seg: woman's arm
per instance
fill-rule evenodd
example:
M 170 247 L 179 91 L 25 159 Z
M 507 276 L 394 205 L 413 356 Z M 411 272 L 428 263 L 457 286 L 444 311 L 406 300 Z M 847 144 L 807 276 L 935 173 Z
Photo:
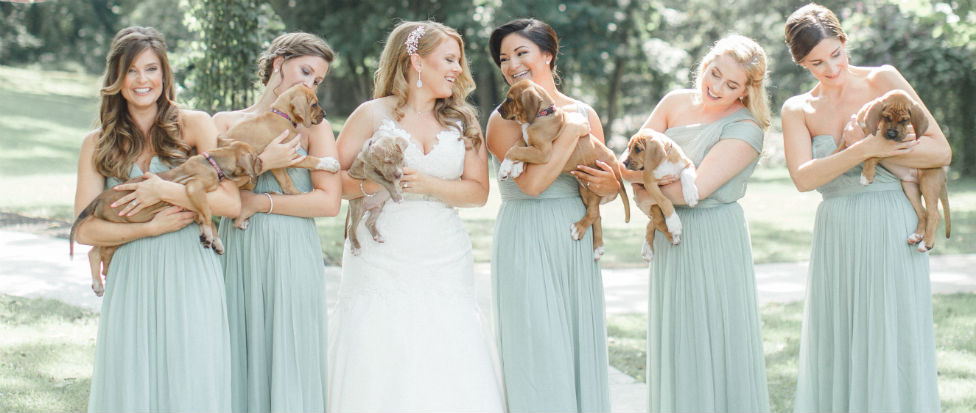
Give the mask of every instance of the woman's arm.
M 163 180 L 154 174 L 147 173 L 147 179 L 140 182 L 117 185 L 115 190 L 132 190 L 133 192 L 117 200 L 112 207 L 125 205 L 120 214 L 134 215 L 146 207 L 161 201 L 189 209 L 192 205 L 186 193 L 185 186 L 177 183 Z M 217 145 L 217 132 L 211 117 L 205 112 L 182 110 L 184 126 L 184 141 L 189 145 L 195 147 L 198 153 L 209 151 L 215 149 Z M 240 199 L 237 186 L 229 180 L 223 180 L 219 185 L 217 189 L 207 193 L 207 200 L 213 215 L 233 217 L 240 215 Z M 133 206 L 131 201 L 138 198 L 138 204 Z
M 430 195 L 449 205 L 457 207 L 474 207 L 483 206 L 487 200 L 489 189 L 489 181 L 486 145 L 479 145 L 478 149 L 470 149 L 465 151 L 464 167 L 461 178 L 457 180 L 445 180 L 420 173 L 412 168 L 405 168 L 401 183 L 406 185 L 403 190 L 408 193 L 416 193 Z
M 313 188 L 310 192 L 293 195 L 272 194 L 274 205 L 272 213 L 300 217 L 327 217 L 336 216 L 339 212 L 341 197 L 341 183 L 339 174 L 314 170 L 310 172 Z M 324 121 L 305 132 L 309 134 L 309 154 L 316 157 L 337 157 L 336 143 L 329 121 Z M 246 218 L 257 212 L 267 212 L 271 207 L 271 200 L 267 194 L 256 194 L 250 191 L 241 191 L 242 205 L 242 216 Z
M 812 137 L 806 125 L 804 115 L 805 102 L 802 96 L 795 96 L 785 101 L 781 114 L 782 118 L 785 159 L 792 179 L 797 189 L 803 192 L 815 189 L 831 181 L 857 165 L 872 157 L 883 157 L 899 155 L 911 152 L 916 144 L 915 142 L 894 142 L 876 135 L 870 136 L 840 151 L 820 159 L 813 159 L 812 150 Z M 856 122 L 849 122 L 844 132 L 845 135 L 857 128 Z
M 526 164 L 523 173 L 513 180 L 523 192 L 531 196 L 537 196 L 547 189 L 562 172 L 564 166 L 574 151 L 580 137 L 586 134 L 589 127 L 582 122 L 582 116 L 570 116 L 566 115 L 567 124 L 553 143 L 550 161 L 543 164 Z M 486 140 L 489 151 L 499 159 L 504 159 L 504 155 L 517 141 L 522 139 L 522 133 L 521 126 L 516 122 L 504 119 L 494 110 L 490 117 L 487 127 Z
M 111 222 L 92 217 L 86 219 L 78 226 L 76 240 L 82 244 L 98 246 L 118 245 L 141 238 L 178 230 L 193 221 L 195 214 L 191 212 L 179 212 L 177 208 L 171 208 L 160 212 L 150 222 L 125 224 Z M 105 178 L 96 171 L 93 161 L 95 142 L 99 132 L 94 132 L 85 138 L 80 152 L 74 210 L 76 216 L 94 200 L 103 190 Z
M 368 180 L 357 179 L 349 176 L 348 170 L 362 149 L 363 144 L 374 134 L 374 124 L 371 105 L 378 103 L 374 100 L 362 104 L 350 115 L 339 134 L 336 142 L 339 162 L 342 168 L 339 173 L 342 189 L 341 194 L 343 199 L 356 199 L 364 196 L 363 191 L 372 194 L 378 192 L 382 187 L 378 184 Z
M 722 139 L 711 148 L 697 168 L 697 176 L 695 183 L 698 189 L 699 199 L 705 199 L 754 162 L 758 158 L 759 154 L 752 146 L 743 140 L 735 139 Z M 680 181 L 676 181 L 660 187 L 664 195 L 677 205 L 686 205 L 683 195 Z

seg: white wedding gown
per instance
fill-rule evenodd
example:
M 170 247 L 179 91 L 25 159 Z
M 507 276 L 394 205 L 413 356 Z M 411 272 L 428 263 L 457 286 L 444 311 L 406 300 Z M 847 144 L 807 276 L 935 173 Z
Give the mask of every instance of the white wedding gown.
M 473 411 L 490 412 L 503 410 L 502 396 L 490 346 L 480 317 L 473 284 L 473 260 L 470 240 L 456 209 L 439 201 L 406 193 L 402 203 L 387 202 L 376 225 L 386 242 L 376 243 L 362 224 L 357 229 L 363 247 L 359 256 L 352 255 L 347 241 L 344 249 L 338 303 L 330 321 L 333 331 L 330 340 L 329 412 L 347 412 Z M 410 143 L 405 152 L 405 164 L 425 174 L 444 179 L 459 179 L 463 170 L 465 148 L 456 129 L 450 128 L 438 134 L 435 145 L 426 156 L 408 134 L 391 120 L 385 120 L 379 128 L 404 136 Z

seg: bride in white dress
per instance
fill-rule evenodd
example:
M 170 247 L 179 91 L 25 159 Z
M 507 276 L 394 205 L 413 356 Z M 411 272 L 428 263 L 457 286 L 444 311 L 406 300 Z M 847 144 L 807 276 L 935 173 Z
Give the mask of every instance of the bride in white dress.
M 377 133 L 402 136 L 410 143 L 404 151 L 405 169 L 401 184 L 406 194 L 402 203 L 387 202 L 376 225 L 385 242 L 375 242 L 362 224 L 357 229 L 362 245 L 361 254 L 354 256 L 346 242 L 338 303 L 330 319 L 333 329 L 330 345 L 329 412 L 482 411 L 503 411 L 502 397 L 489 340 L 482 325 L 473 285 L 473 264 L 470 240 L 455 208 L 483 206 L 488 194 L 487 156 L 473 108 L 464 101 L 474 87 L 463 53 L 463 43 L 457 31 L 435 22 L 403 22 L 392 31 L 384 49 L 375 83 L 375 99 L 362 104 L 348 119 L 338 139 L 340 161 L 347 170 L 367 139 Z M 343 173 L 343 194 L 348 200 L 384 190 L 373 182 L 354 179 Z

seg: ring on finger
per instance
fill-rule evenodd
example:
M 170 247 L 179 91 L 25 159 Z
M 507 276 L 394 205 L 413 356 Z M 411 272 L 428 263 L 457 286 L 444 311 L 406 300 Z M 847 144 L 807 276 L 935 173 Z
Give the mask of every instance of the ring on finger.
M 130 203 L 133 207 L 138 206 L 139 202 L 138 199 L 133 199 Z
M 403 188 L 407 188 L 408 186 L 408 182 L 403 182 Z

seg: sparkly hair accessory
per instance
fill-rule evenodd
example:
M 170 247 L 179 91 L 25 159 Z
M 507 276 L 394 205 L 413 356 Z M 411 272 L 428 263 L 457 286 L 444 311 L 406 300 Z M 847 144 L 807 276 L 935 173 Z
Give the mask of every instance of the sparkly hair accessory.
M 417 53 L 419 40 L 422 38 L 425 33 L 426 29 L 425 25 L 420 25 L 409 33 L 405 41 L 405 44 L 408 55 L 412 55 Z

